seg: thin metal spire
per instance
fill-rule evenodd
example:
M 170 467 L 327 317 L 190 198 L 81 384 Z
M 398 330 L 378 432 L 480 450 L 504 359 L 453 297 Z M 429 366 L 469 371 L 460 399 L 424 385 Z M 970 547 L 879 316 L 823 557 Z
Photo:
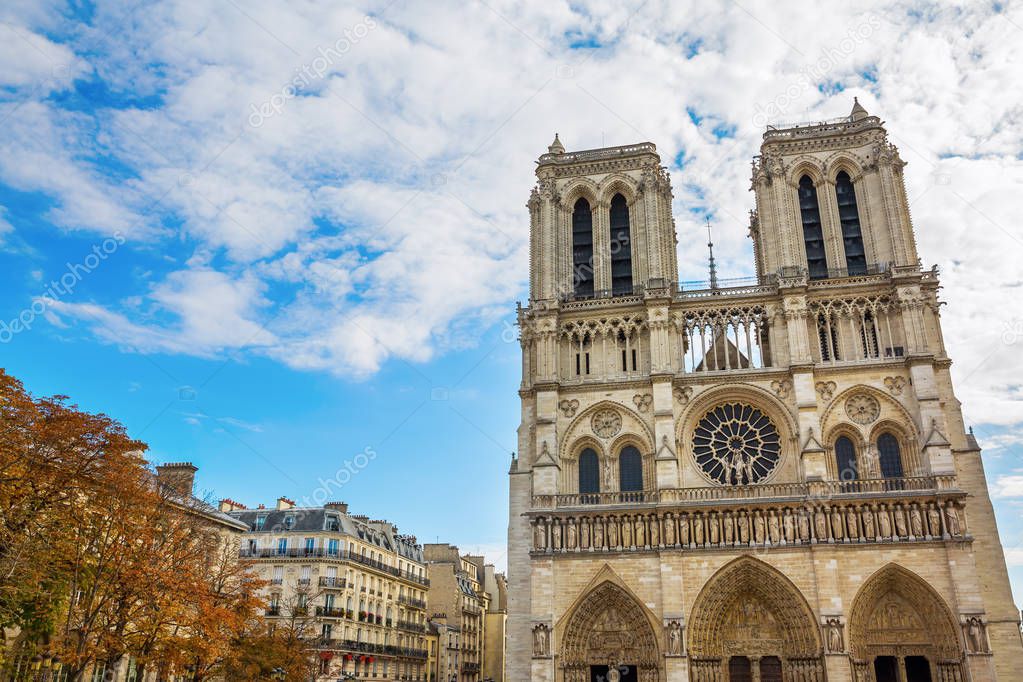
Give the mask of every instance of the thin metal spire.
M 715 291 L 718 287 L 718 284 L 715 260 L 713 252 L 713 245 L 710 220 L 708 216 L 707 221 L 708 240 L 709 258 L 709 278 L 710 288 Z

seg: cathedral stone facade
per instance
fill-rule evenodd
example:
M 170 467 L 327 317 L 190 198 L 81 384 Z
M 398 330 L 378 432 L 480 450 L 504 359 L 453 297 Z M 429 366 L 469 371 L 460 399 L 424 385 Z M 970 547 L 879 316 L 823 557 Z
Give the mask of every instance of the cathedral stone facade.
M 528 201 L 531 223 L 530 301 L 520 312 L 522 363 L 520 449 L 510 471 L 508 678 L 511 682 L 778 682 L 1007 682 L 1023 676 L 1020 630 L 977 443 L 967 431 L 953 390 L 939 316 L 938 272 L 920 267 L 903 181 L 903 162 L 880 121 L 857 104 L 846 119 L 767 131 L 751 174 L 757 205 L 749 220 L 757 278 L 747 286 L 679 287 L 670 180 L 652 143 L 568 153 L 558 138 L 538 160 L 536 186 Z

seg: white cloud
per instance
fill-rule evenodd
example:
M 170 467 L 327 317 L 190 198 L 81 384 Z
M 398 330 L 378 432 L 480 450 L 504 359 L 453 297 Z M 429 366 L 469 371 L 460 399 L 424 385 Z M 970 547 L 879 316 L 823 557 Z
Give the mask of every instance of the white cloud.
M 7 219 L 8 208 L 0 205 L 0 244 L 2 244 L 6 235 L 14 231 L 14 227 Z
M 1020 254 L 1023 171 L 1018 73 L 1023 65 L 1023 6 L 958 5 L 937 9 L 873 2 L 839 5 L 823 20 L 797 5 L 678 3 L 487 3 L 392 4 L 311 2 L 297 7 L 264 1 L 237 6 L 173 0 L 141 13 L 101 2 L 80 37 L 46 49 L 89 55 L 87 66 L 116 93 L 159 98 L 160 104 L 71 112 L 42 97 L 0 105 L 12 124 L 0 133 L 0 179 L 22 190 L 45 192 L 58 202 L 50 217 L 63 227 L 125 232 L 134 244 L 159 249 L 171 236 L 157 219 L 170 216 L 194 254 L 188 268 L 120 300 L 61 305 L 60 316 L 87 319 L 102 339 L 140 350 L 209 355 L 231 349 L 266 354 L 295 367 L 366 376 L 394 357 L 420 362 L 467 342 L 525 291 L 528 219 L 525 209 L 534 163 L 557 129 L 570 149 L 653 140 L 667 165 L 684 149 L 686 169 L 672 171 L 682 279 L 705 277 L 703 213 L 712 212 L 722 277 L 752 274 L 752 258 L 744 221 L 750 207 L 749 158 L 758 152 L 764 110 L 783 120 L 821 119 L 848 113 L 853 95 L 884 119 L 907 161 L 906 178 L 922 258 L 943 266 L 944 325 L 958 392 L 970 419 L 1003 424 L 1018 423 L 1023 316 L 1014 314 L 1023 282 L 1014 259 L 993 254 Z M 252 107 L 267 102 L 320 54 L 367 20 L 374 24 L 316 79 L 256 128 L 248 125 Z M 49 13 L 16 9 L 27 32 L 50 35 Z M 131 169 L 122 180 L 103 174 L 102 157 Z M 1020 343 L 1006 343 L 1002 334 L 1019 322 Z M 27 78 L 40 70 L 30 64 L 10 78 Z M 571 42 L 601 44 L 603 49 L 568 49 Z M 716 139 L 714 125 L 734 130 L 734 136 Z M 841 82 L 844 93 L 818 87 Z
M 150 309 L 133 311 L 147 323 L 137 323 L 126 315 L 114 312 L 93 303 L 74 303 L 51 299 L 47 301 L 49 309 L 55 316 L 73 318 L 91 325 L 101 339 L 141 353 L 164 352 L 210 356 L 225 350 L 261 347 L 274 344 L 274 336 L 254 319 L 265 302 L 261 295 L 263 285 L 252 276 L 243 276 L 235 280 L 214 270 L 188 270 L 173 273 L 164 281 L 153 287 L 148 298 L 154 302 Z
M 999 476 L 990 487 L 992 498 L 1023 498 L 1023 474 L 1011 474 Z

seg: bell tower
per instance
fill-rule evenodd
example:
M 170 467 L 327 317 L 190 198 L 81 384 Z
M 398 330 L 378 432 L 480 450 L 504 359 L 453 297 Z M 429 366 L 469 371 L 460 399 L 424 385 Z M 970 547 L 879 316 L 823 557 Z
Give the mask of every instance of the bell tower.
M 751 230 L 756 256 L 757 272 L 763 278 L 786 268 L 804 268 L 811 280 L 871 274 L 885 268 L 919 264 L 903 179 L 903 162 L 879 118 L 871 115 L 856 101 L 848 118 L 783 128 L 767 128 L 759 156 L 754 159 L 752 185 L 756 195 L 756 210 L 751 217 Z
M 531 262 L 530 301 L 602 299 L 640 292 L 648 287 L 662 287 L 677 280 L 674 225 L 671 216 L 671 194 L 670 181 L 653 144 L 648 142 L 617 147 L 567 153 L 557 134 L 546 154 L 540 155 L 536 172 L 538 182 L 528 201 L 531 224 Z

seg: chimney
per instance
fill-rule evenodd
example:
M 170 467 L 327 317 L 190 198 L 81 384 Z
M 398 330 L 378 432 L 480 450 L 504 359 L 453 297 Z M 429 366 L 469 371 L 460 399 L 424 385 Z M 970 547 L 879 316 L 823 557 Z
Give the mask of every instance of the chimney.
M 291 509 L 295 507 L 295 502 L 287 497 L 282 496 L 277 499 L 277 503 L 276 508 L 278 511 Z
M 192 496 L 194 485 L 194 478 L 197 467 L 188 461 L 178 463 L 167 463 L 156 467 L 158 484 L 182 496 Z
M 229 512 L 248 509 L 245 505 L 235 501 L 229 498 L 225 498 L 219 502 L 218 509 L 222 512 Z
M 344 502 L 336 501 L 324 503 L 324 508 L 327 509 L 336 510 L 342 513 L 347 514 L 348 510 L 348 504 Z

